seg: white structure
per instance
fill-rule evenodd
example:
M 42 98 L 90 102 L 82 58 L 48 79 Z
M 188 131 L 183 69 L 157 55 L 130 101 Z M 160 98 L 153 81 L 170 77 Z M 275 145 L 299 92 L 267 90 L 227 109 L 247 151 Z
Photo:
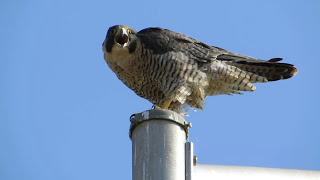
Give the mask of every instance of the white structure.
M 256 167 L 234 166 L 208 165 L 196 164 L 196 158 L 193 153 L 193 142 L 185 142 L 188 137 L 188 129 L 192 125 L 186 122 L 183 117 L 176 113 L 168 110 L 154 109 L 137 114 L 131 119 L 130 136 L 132 140 L 132 154 L 133 180 L 236 180 L 274 180 L 278 179 L 285 180 L 320 180 L 320 171 L 295 170 L 287 169 L 264 168 Z

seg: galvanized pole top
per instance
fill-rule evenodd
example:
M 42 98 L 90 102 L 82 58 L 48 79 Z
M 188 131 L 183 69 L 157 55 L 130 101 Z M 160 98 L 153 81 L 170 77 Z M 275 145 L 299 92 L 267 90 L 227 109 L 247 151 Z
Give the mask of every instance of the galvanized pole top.
M 193 126 L 192 125 L 191 122 L 187 123 L 183 117 L 177 113 L 169 110 L 157 109 L 151 109 L 153 110 L 148 110 L 141 113 L 134 114 L 130 119 L 131 123 L 129 133 L 130 138 L 132 138 L 132 133 L 137 126 L 142 123 L 146 121 L 157 120 L 165 120 L 174 122 L 181 126 L 185 131 L 186 133 L 186 137 L 188 137 L 189 131 L 189 127 Z

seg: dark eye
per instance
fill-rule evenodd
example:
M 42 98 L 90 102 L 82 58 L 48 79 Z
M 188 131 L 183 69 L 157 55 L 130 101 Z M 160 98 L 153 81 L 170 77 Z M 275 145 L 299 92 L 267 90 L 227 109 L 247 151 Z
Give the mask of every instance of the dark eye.
M 132 31 L 128 29 L 128 33 L 131 34 L 132 32 Z

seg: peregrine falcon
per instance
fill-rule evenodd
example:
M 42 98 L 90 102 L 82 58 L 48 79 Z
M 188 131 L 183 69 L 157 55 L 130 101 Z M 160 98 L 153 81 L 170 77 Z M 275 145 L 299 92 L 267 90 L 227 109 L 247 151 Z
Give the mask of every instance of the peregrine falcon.
M 205 97 L 221 94 L 243 94 L 238 91 L 255 91 L 256 87 L 252 83 L 275 81 L 292 77 L 298 72 L 294 65 L 285 63 L 278 63 L 283 59 L 279 58 L 273 58 L 267 61 L 262 60 L 251 57 L 230 52 L 224 49 L 206 44 L 183 34 L 160 28 L 147 28 L 138 32 L 134 29 L 124 25 L 117 25 L 109 28 L 105 39 L 102 45 L 103 46 L 104 58 L 108 65 L 121 81 L 138 95 L 148 100 L 158 108 L 167 109 L 183 114 L 187 105 L 194 109 L 203 109 Z

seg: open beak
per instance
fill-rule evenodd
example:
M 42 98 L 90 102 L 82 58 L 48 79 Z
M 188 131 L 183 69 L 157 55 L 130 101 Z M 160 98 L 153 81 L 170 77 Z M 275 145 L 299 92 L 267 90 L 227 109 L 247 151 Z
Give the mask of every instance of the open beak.
M 122 46 L 123 47 L 128 43 L 129 39 L 126 29 L 122 28 L 120 28 L 116 34 L 115 37 L 115 42 Z

